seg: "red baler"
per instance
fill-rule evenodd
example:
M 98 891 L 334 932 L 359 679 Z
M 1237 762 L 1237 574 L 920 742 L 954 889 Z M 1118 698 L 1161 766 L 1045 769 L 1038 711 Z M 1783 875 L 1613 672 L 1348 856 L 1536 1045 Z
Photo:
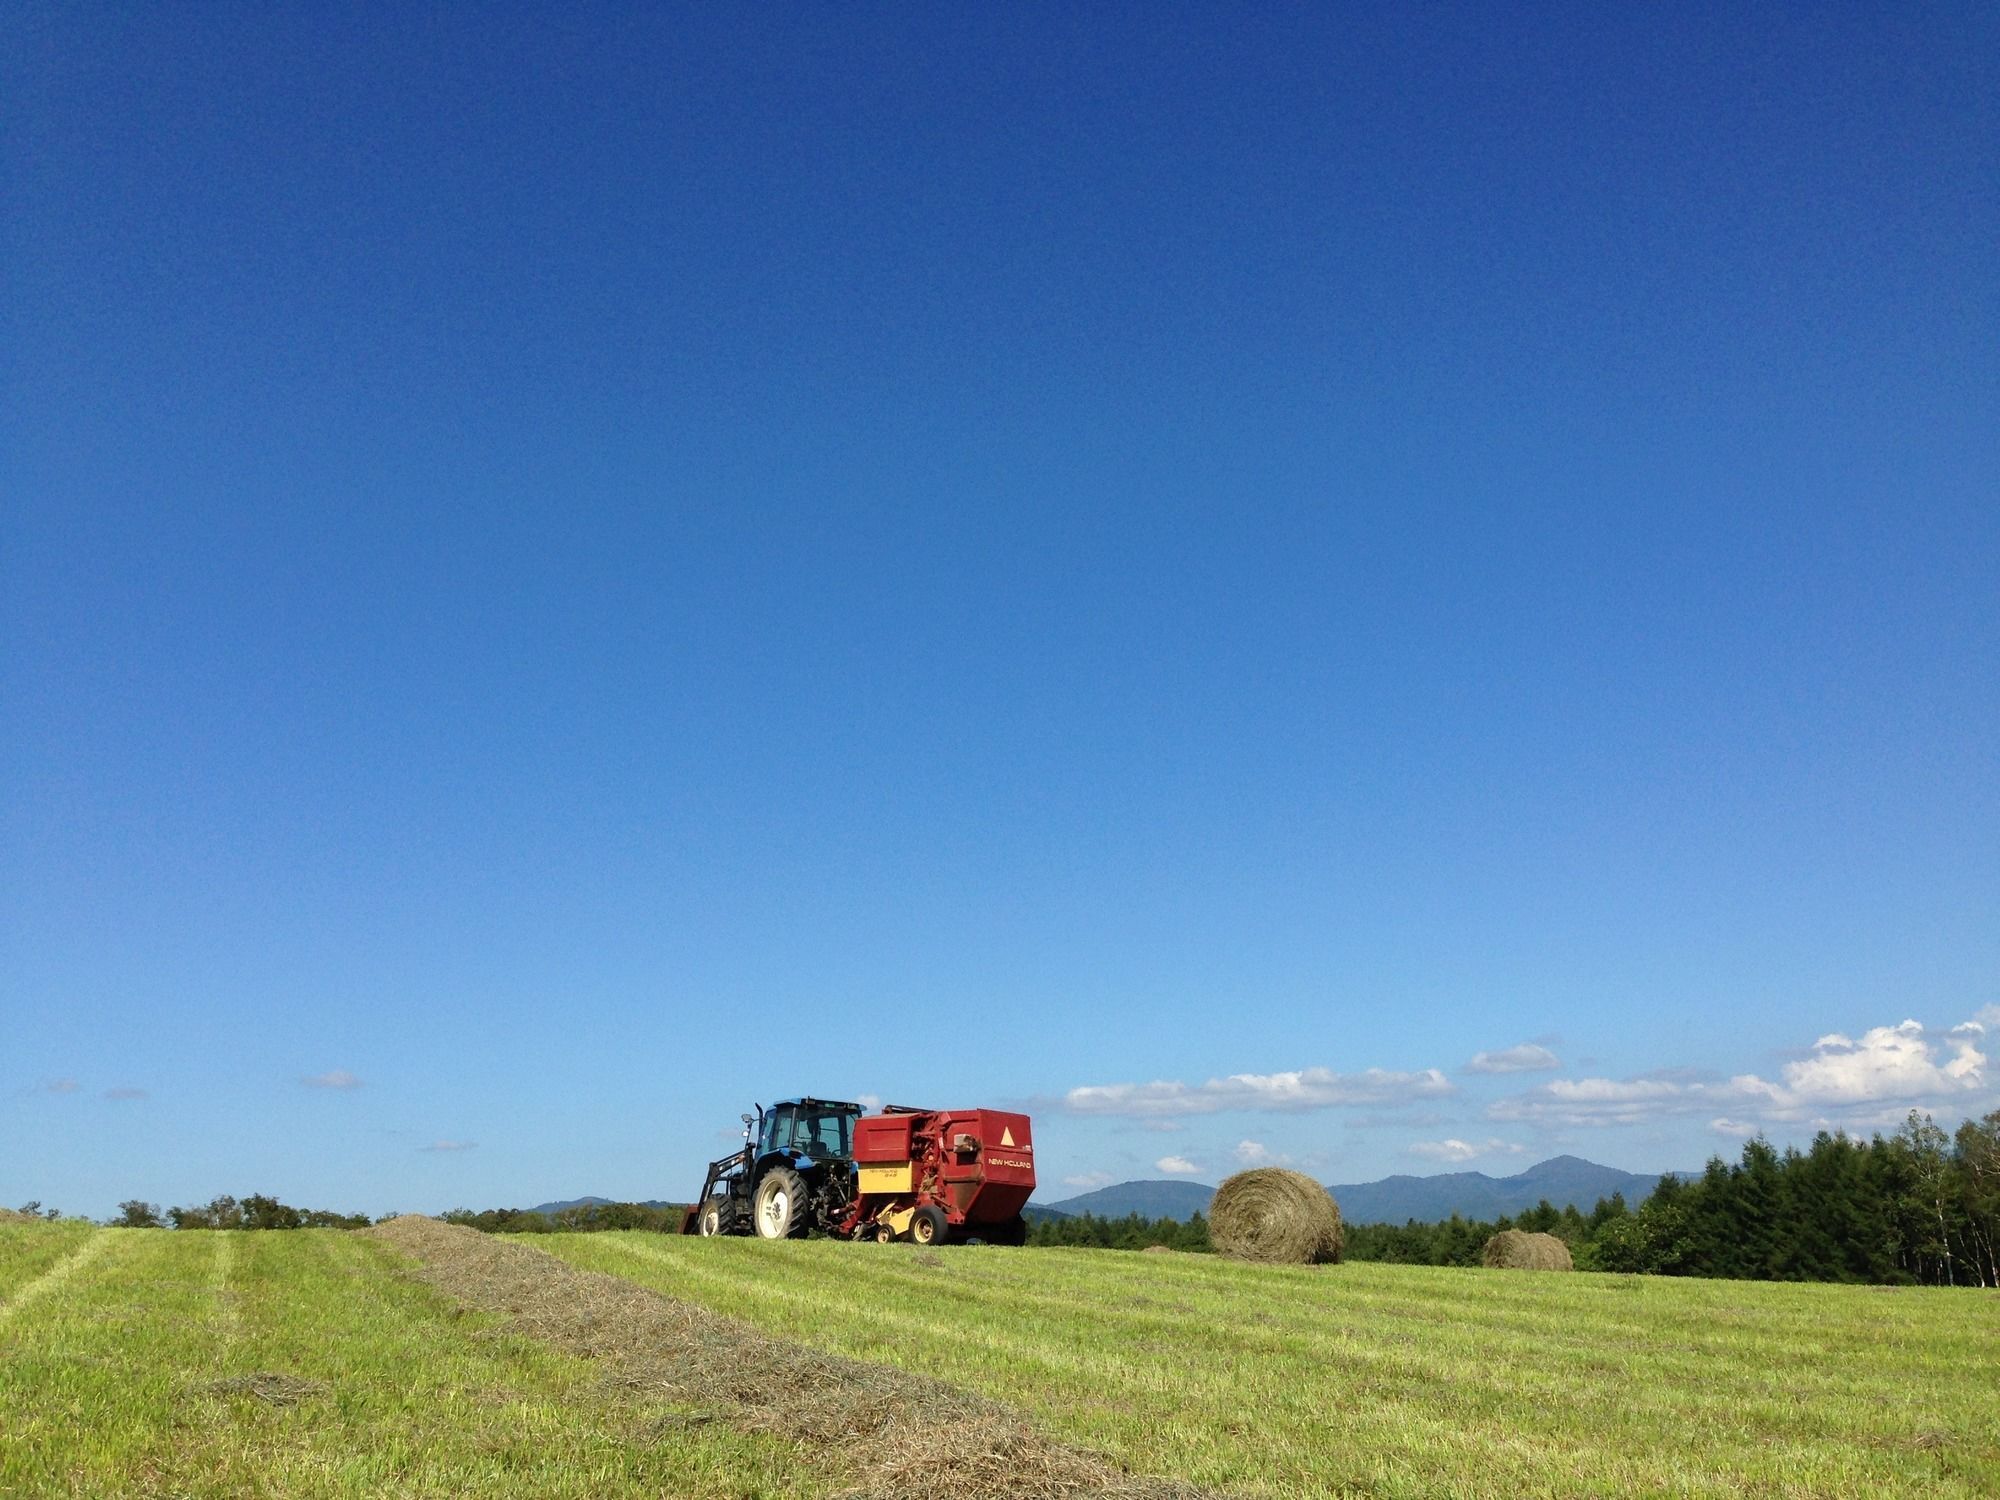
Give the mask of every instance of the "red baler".
M 856 1195 L 849 1213 L 837 1232 L 886 1240 L 908 1238 L 922 1244 L 968 1238 L 1017 1245 L 1026 1241 L 1026 1224 L 1022 1211 L 1036 1185 L 1030 1120 L 1026 1115 L 987 1109 L 924 1110 L 895 1106 L 855 1121 L 853 1152 Z

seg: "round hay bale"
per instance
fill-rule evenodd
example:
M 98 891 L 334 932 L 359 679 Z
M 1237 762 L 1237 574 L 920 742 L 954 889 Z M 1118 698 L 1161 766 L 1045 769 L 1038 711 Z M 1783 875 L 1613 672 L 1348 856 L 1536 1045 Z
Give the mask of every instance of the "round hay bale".
M 1338 1206 L 1322 1184 L 1298 1172 L 1277 1168 L 1257 1168 L 1228 1177 L 1217 1190 L 1209 1213 L 1211 1240 L 1217 1252 L 1237 1259 L 1280 1264 L 1338 1263 L 1345 1242 Z
M 1482 1252 L 1482 1264 L 1488 1268 L 1566 1271 L 1574 1270 L 1571 1254 L 1565 1242 L 1553 1235 L 1509 1229 L 1495 1234 L 1486 1243 Z

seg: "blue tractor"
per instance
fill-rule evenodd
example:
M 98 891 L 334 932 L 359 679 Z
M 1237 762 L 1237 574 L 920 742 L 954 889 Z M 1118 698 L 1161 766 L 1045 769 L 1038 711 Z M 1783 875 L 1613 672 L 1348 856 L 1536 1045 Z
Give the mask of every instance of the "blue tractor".
M 851 1209 L 856 1191 L 853 1155 L 854 1123 L 863 1113 L 860 1104 L 804 1098 L 783 1101 L 743 1116 L 745 1144 L 741 1149 L 710 1164 L 699 1197 L 683 1219 L 682 1232 L 706 1236 L 755 1234 L 769 1240 L 801 1237 L 815 1230 L 828 1231 Z

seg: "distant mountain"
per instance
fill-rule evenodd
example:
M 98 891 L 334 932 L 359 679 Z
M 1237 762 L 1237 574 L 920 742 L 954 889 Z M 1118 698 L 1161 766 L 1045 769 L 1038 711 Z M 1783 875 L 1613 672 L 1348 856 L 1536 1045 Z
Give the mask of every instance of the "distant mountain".
M 1572 1205 L 1587 1214 L 1600 1199 L 1620 1192 L 1633 1208 L 1651 1193 L 1661 1174 L 1634 1174 L 1572 1156 L 1559 1156 L 1539 1163 L 1513 1176 L 1498 1179 L 1477 1171 L 1424 1176 L 1397 1175 L 1372 1183 L 1331 1185 L 1330 1190 L 1349 1223 L 1437 1222 L 1453 1216 L 1486 1220 L 1519 1214 L 1545 1199 L 1557 1209 Z M 1136 1212 L 1143 1217 L 1186 1219 L 1196 1212 L 1207 1212 L 1214 1188 L 1184 1181 L 1134 1181 L 1117 1184 L 1044 1206 L 1052 1213 L 1120 1218 Z
M 1469 1219 L 1491 1219 L 1519 1214 L 1545 1199 L 1557 1209 L 1572 1205 L 1587 1214 L 1599 1200 L 1620 1192 L 1634 1208 L 1655 1188 L 1660 1174 L 1634 1174 L 1571 1156 L 1561 1156 L 1542 1161 L 1511 1177 L 1495 1178 L 1480 1172 L 1460 1172 L 1423 1177 L 1400 1175 L 1365 1184 L 1335 1184 L 1329 1187 L 1346 1221 L 1353 1223 L 1437 1222 L 1457 1214 Z
M 1145 1180 L 1117 1184 L 1057 1202 L 1049 1207 L 1062 1214 L 1072 1216 L 1088 1213 L 1107 1218 L 1121 1218 L 1136 1213 L 1147 1219 L 1168 1218 L 1185 1220 L 1197 1212 L 1206 1212 L 1215 1190 L 1210 1186 L 1175 1180 Z
M 597 1196 L 586 1196 L 577 1199 L 556 1201 L 538 1205 L 527 1211 L 551 1216 L 568 1209 L 604 1205 L 617 1201 Z M 677 1203 L 659 1200 L 646 1200 L 639 1206 L 658 1209 L 684 1206 Z

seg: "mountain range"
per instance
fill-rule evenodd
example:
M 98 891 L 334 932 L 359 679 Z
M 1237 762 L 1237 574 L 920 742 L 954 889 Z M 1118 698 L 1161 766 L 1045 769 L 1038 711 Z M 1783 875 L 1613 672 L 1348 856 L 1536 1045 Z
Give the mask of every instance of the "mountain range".
M 1521 1213 L 1545 1199 L 1559 1209 L 1571 1204 L 1587 1214 L 1598 1200 L 1619 1192 L 1635 1208 L 1653 1189 L 1662 1174 L 1635 1174 L 1570 1156 L 1558 1156 L 1538 1163 L 1513 1176 L 1496 1178 L 1475 1170 L 1429 1176 L 1396 1175 L 1370 1183 L 1329 1185 L 1344 1219 L 1351 1223 L 1436 1222 L 1453 1216 L 1486 1220 Z M 1141 1180 L 1113 1185 L 1035 1208 L 1059 1215 L 1091 1214 L 1115 1218 L 1137 1213 L 1143 1217 L 1185 1219 L 1195 1212 L 1206 1212 L 1215 1188 L 1179 1180 Z

